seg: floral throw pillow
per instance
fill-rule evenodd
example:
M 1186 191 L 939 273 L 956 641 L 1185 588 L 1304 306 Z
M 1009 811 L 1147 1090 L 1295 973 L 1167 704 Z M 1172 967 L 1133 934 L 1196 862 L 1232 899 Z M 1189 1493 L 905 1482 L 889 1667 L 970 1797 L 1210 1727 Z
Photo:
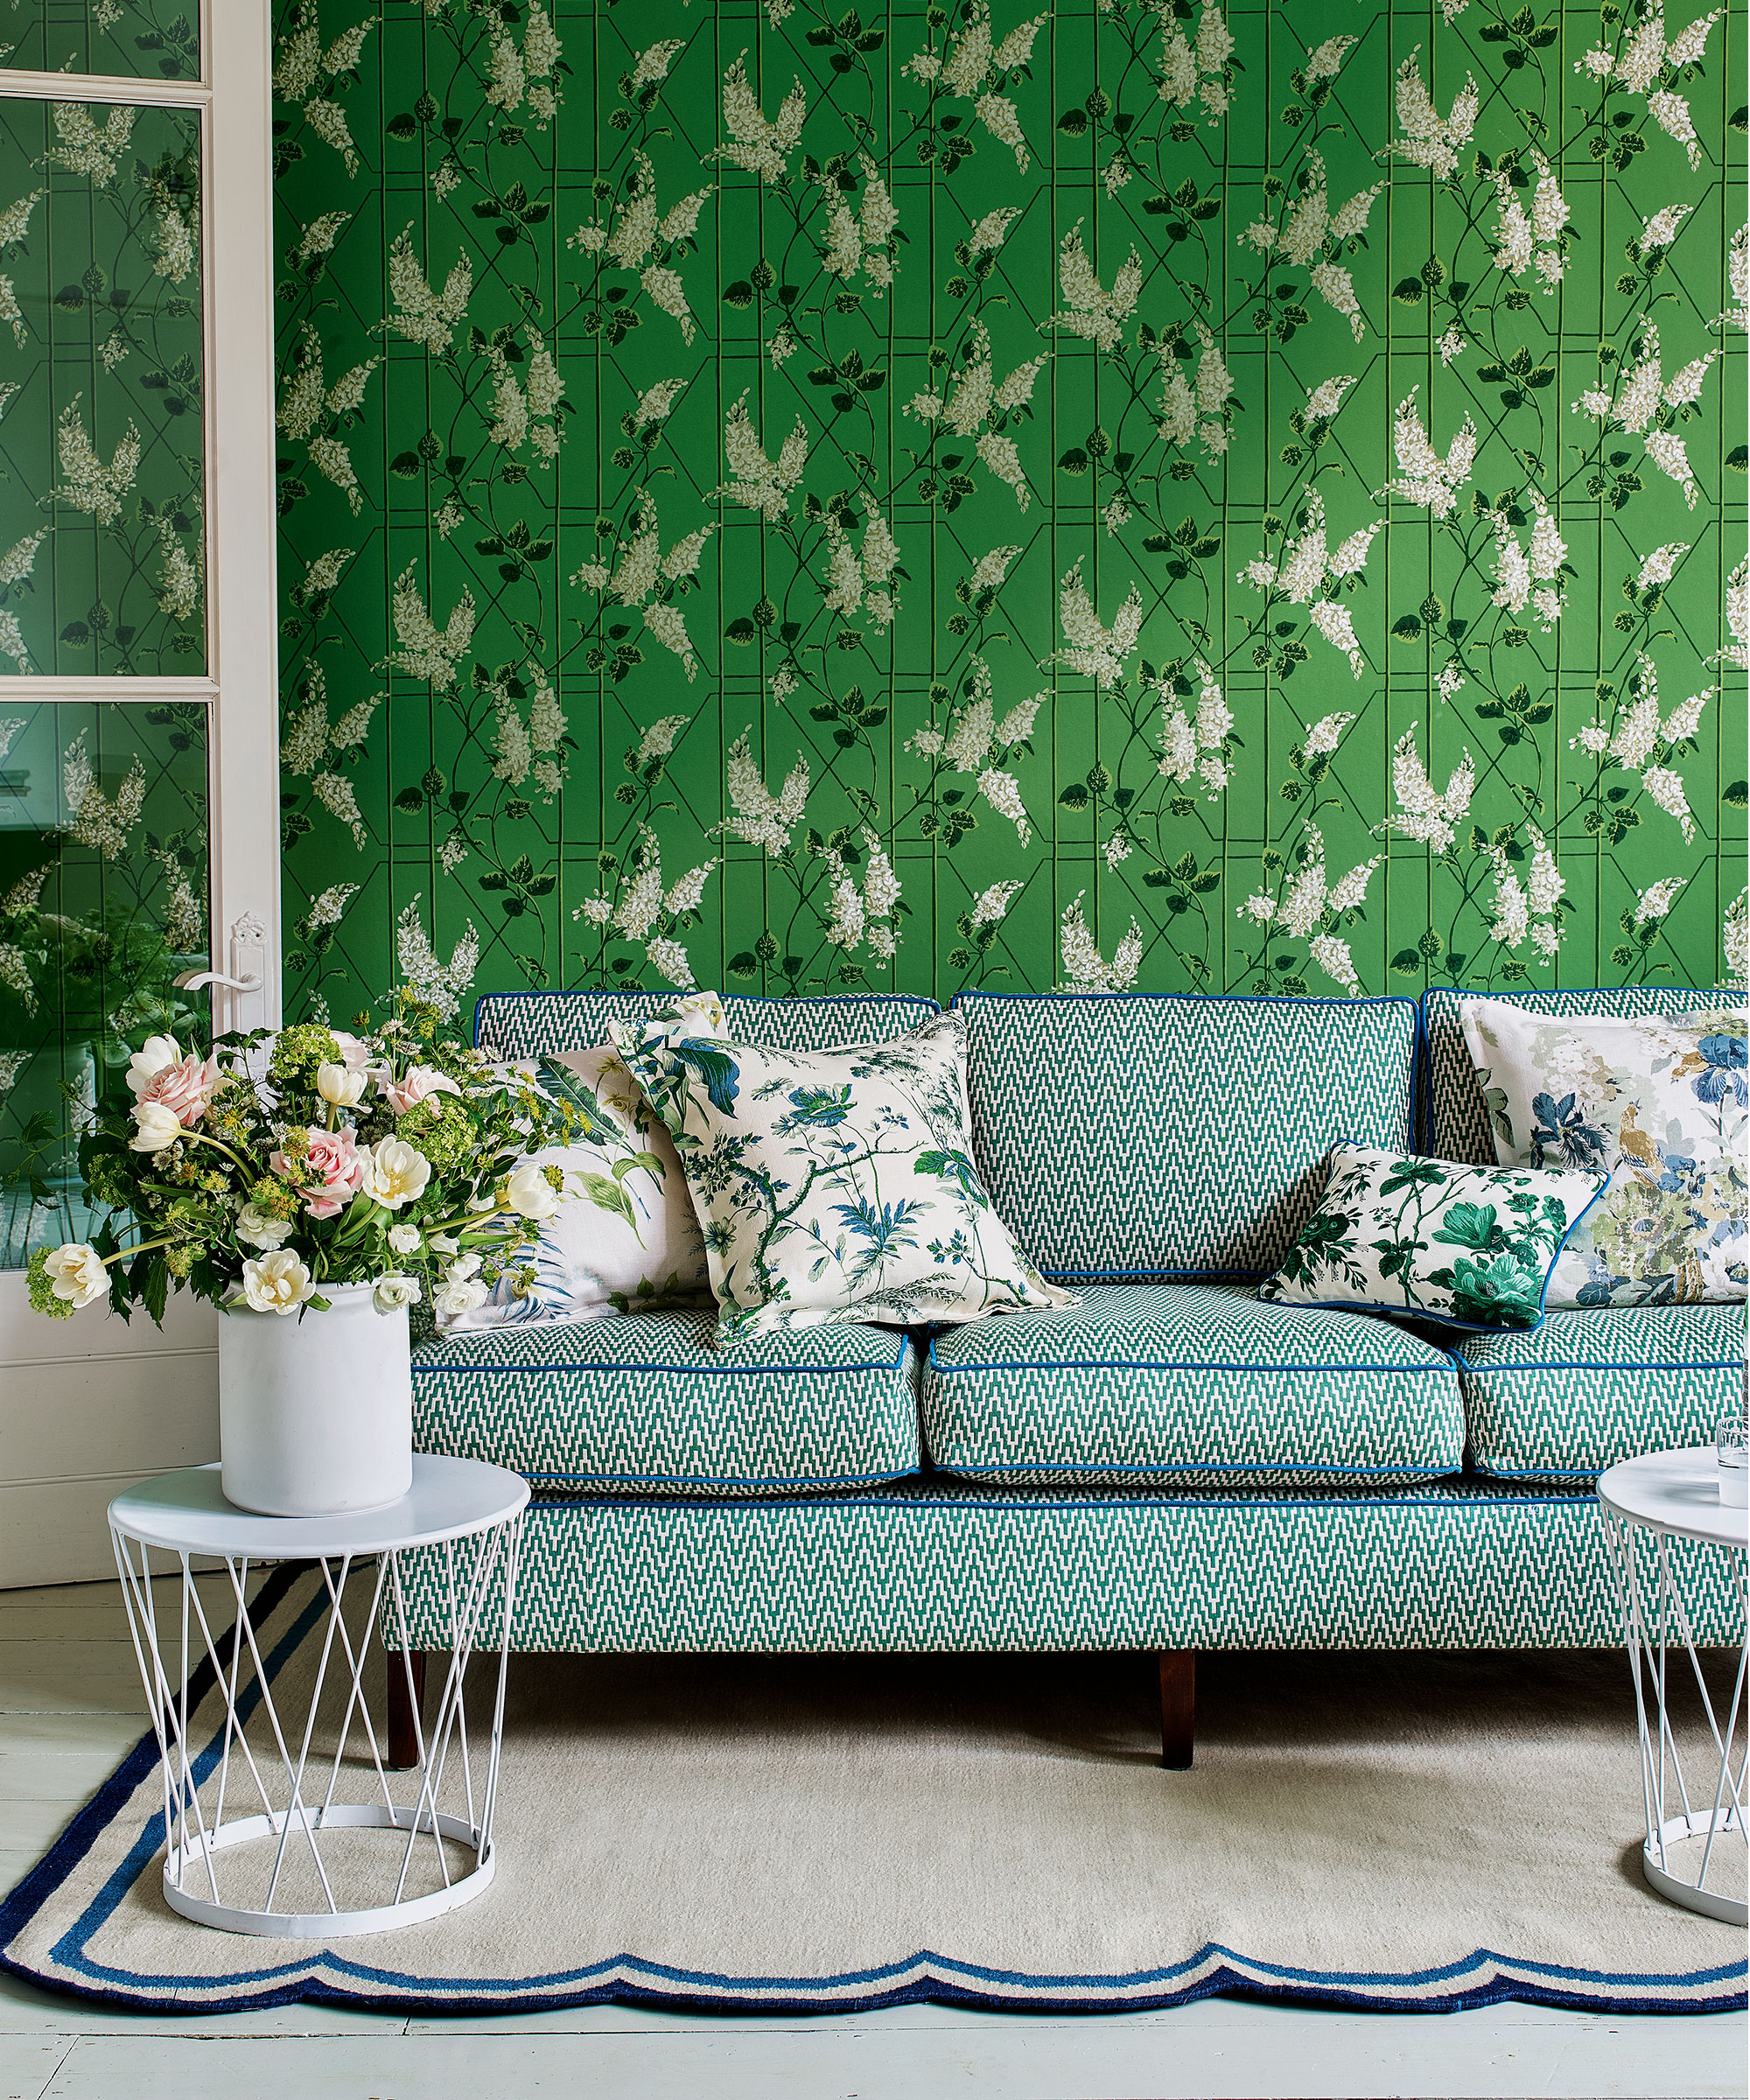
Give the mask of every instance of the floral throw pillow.
M 1543 1323 L 1546 1285 L 1561 1248 L 1605 1184 L 1602 1173 L 1478 1167 L 1368 1148 L 1335 1147 L 1324 1200 L 1277 1272 L 1260 1287 L 1259 1298 L 1279 1303 L 1368 1308 L 1471 1329 L 1532 1329 Z
M 712 1288 L 723 1310 L 717 1339 L 729 1344 L 775 1327 L 850 1323 L 968 1322 L 990 1313 L 1074 1302 L 1044 1282 L 995 1213 L 970 1156 L 963 1019 L 947 1012 L 893 1041 L 803 1054 L 718 1040 L 679 1038 L 661 1025 L 611 1024 L 611 1032 L 648 1101 L 673 1136 L 704 1232 Z
M 710 1291 L 704 1241 L 672 1139 L 646 1102 L 614 1044 L 550 1054 L 519 1070 L 549 1096 L 570 1104 L 578 1119 L 572 1142 L 533 1155 L 536 1168 L 556 1167 L 563 1180 L 550 1214 L 539 1222 L 534 1253 L 489 1285 L 482 1278 L 480 1254 L 461 1256 L 436 1304 L 438 1326 L 446 1332 L 536 1320 L 586 1319 L 709 1301 Z M 690 995 L 648 1026 L 706 1037 L 720 1032 L 724 1015 L 714 994 Z
M 1611 1181 L 1601 1203 L 1565 1248 L 1549 1291 L 1549 1305 L 1589 1306 L 1745 1300 L 1750 1242 L 1746 1209 L 1746 1144 L 1750 1144 L 1750 1088 L 1745 1011 L 1725 1008 L 1674 1016 L 1548 1015 L 1496 1000 L 1463 1002 L 1460 1017 L 1502 1164 L 1608 1169 Z

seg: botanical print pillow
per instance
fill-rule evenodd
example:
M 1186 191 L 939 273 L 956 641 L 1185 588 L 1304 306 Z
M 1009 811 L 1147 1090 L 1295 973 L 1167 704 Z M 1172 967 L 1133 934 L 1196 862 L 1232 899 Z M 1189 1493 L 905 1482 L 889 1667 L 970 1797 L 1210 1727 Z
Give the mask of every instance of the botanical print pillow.
M 519 1068 L 542 1091 L 576 1110 L 579 1129 L 570 1143 L 533 1154 L 536 1167 L 556 1166 L 564 1179 L 552 1214 L 540 1222 L 534 1257 L 488 1286 L 464 1256 L 437 1302 L 438 1324 L 447 1332 L 532 1320 L 585 1319 L 707 1300 L 710 1289 L 703 1236 L 671 1138 L 645 1101 L 615 1045 L 604 1044 L 541 1058 L 533 1069 Z M 690 995 L 646 1027 L 684 1034 L 712 1035 L 721 1030 L 724 1014 L 715 994 Z
M 610 1024 L 633 1074 L 674 1138 L 704 1234 L 712 1287 L 724 1310 L 717 1338 L 729 1343 L 774 1327 L 849 1323 L 966 1322 L 990 1313 L 1074 1302 L 1044 1281 L 995 1214 L 970 1156 L 963 1019 L 950 1012 L 892 1042 L 804 1054 L 710 1040 L 678 1038 L 659 1026 Z
M 1673 1016 L 1547 1015 L 1495 1000 L 1463 1002 L 1461 1018 L 1502 1164 L 1612 1169 L 1605 1199 L 1565 1248 L 1548 1295 L 1550 1306 L 1744 1301 L 1750 1239 L 1746 1223 L 1746 1144 L 1750 1142 L 1750 1075 L 1746 1075 L 1746 1018 L 1743 1010 L 1724 1009 Z
M 1602 1173 L 1484 1168 L 1372 1149 L 1339 1146 L 1331 1154 L 1331 1172 L 1323 1201 L 1276 1274 L 1260 1286 L 1259 1298 L 1279 1303 L 1366 1307 L 1475 1329 L 1531 1329 L 1542 1324 L 1548 1279 L 1562 1245 L 1605 1184 Z

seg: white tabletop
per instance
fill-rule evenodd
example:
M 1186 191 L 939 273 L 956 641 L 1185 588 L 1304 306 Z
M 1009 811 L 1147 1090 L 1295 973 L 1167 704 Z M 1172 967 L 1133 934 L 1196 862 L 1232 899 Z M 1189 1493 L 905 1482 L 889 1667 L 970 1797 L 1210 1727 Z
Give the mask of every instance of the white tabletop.
M 271 1560 L 371 1553 L 436 1544 L 488 1529 L 517 1515 L 531 1499 L 528 1481 L 499 1466 L 462 1458 L 415 1454 L 413 1485 L 407 1496 L 374 1510 L 332 1517 L 304 1518 L 263 1516 L 240 1509 L 223 1497 L 219 1463 L 165 1473 L 121 1494 L 108 1506 L 111 1528 L 144 1544 L 194 1554 Z
M 1718 1487 L 1720 1468 L 1712 1446 L 1642 1454 L 1610 1467 L 1599 1480 L 1598 1494 L 1604 1506 L 1626 1520 L 1660 1533 L 1743 1548 L 1750 1544 L 1750 1510 L 1720 1505 Z

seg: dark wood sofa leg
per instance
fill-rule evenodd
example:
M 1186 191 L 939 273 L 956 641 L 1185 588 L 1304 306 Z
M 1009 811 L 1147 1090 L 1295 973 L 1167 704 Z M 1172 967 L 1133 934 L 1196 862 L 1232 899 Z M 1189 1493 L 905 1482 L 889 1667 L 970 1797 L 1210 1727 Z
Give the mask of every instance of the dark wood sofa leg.
M 1169 1770 L 1189 1770 L 1194 1760 L 1196 1656 L 1194 1649 L 1160 1651 L 1159 1662 L 1163 1766 Z
M 410 1697 L 409 1672 L 399 1654 L 390 1650 L 388 1656 L 388 1716 L 386 1765 L 391 1769 L 408 1770 L 419 1763 L 418 1730 L 416 1725 L 416 1712 L 423 1719 L 427 1660 L 426 1651 L 413 1651 L 410 1657 L 412 1690 Z

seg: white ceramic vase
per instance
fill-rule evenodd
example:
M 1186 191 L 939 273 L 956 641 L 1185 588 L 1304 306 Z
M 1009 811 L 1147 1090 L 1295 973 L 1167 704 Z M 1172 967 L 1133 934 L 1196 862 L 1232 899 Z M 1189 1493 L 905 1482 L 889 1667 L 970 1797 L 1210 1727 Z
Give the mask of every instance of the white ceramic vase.
M 220 1322 L 220 1413 L 223 1493 L 234 1506 L 258 1513 L 296 1517 L 330 1516 L 382 1507 L 409 1493 L 413 1477 L 409 1316 L 405 1307 L 383 1314 L 374 1308 L 370 1284 L 325 1287 L 330 1307 L 284 1316 L 241 1307 L 225 1312 Z

